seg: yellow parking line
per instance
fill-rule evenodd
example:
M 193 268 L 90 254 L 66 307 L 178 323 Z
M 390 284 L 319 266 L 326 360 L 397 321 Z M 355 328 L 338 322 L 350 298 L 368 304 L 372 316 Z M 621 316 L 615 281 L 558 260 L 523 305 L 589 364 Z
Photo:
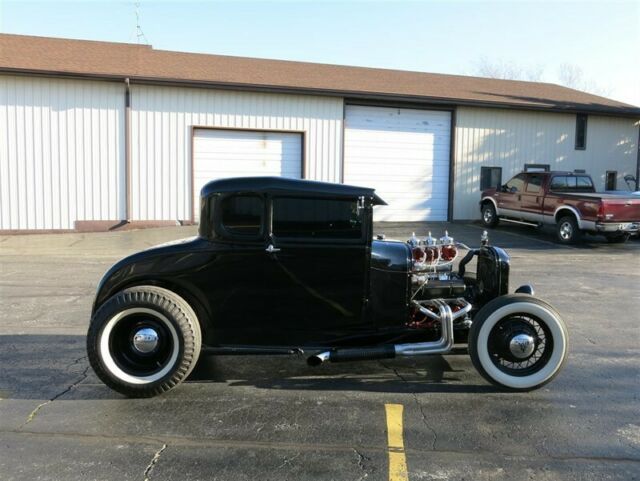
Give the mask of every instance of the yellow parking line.
M 406 460 L 404 449 L 403 432 L 403 405 L 399 404 L 385 404 L 388 439 L 389 469 L 389 481 L 408 481 L 408 476 Z

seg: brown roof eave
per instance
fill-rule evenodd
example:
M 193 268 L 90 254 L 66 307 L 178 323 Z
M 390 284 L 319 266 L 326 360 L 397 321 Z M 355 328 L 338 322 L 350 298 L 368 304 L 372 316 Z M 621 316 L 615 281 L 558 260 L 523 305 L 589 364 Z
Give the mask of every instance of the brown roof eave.
M 5 73 L 54 77 L 116 81 L 123 81 L 128 78 L 132 84 L 205 88 L 215 88 L 242 91 L 256 91 L 260 92 L 317 95 L 343 97 L 349 100 L 355 99 L 403 102 L 427 105 L 435 105 L 452 109 L 457 106 L 512 109 L 530 111 L 562 113 L 574 114 L 579 113 L 607 116 L 632 118 L 640 121 L 640 109 L 605 107 L 591 107 L 579 104 L 552 105 L 548 106 L 513 102 L 473 100 L 454 98 L 449 98 L 405 95 L 381 92 L 369 92 L 325 89 L 306 87 L 292 87 L 277 85 L 266 85 L 243 83 L 231 83 L 152 77 L 142 77 L 134 75 L 95 74 L 60 71 L 45 71 L 0 67 L 0 73 Z

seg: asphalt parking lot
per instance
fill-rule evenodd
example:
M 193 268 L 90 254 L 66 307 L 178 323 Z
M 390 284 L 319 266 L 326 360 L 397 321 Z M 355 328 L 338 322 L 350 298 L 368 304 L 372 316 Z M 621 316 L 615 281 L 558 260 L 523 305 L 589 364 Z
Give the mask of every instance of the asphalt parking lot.
M 194 234 L 194 227 L 88 234 L 0 236 L 0 478 L 4 480 L 92 479 L 127 480 L 211 479 L 228 480 L 390 480 L 386 404 L 403 406 L 403 438 L 409 480 L 565 480 L 640 480 L 640 240 L 613 246 L 596 237 L 577 247 L 559 246 L 549 233 L 511 226 L 491 230 L 491 243 L 507 248 L 512 257 L 512 287 L 531 281 L 539 296 L 554 304 L 564 316 L 570 332 L 570 357 L 563 371 L 555 381 L 538 391 L 522 394 L 504 393 L 487 384 L 475 370 L 466 354 L 307 367 L 302 357 L 231 357 L 203 358 L 187 383 L 160 398 L 129 400 L 103 386 L 88 366 L 85 351 L 85 334 L 95 286 L 106 269 L 120 257 L 158 243 Z M 429 225 L 435 236 L 447 228 L 457 239 L 477 246 L 482 228 L 473 224 Z M 390 237 L 405 238 L 413 231 L 424 236 L 428 228 L 423 224 L 395 224 L 375 227 Z

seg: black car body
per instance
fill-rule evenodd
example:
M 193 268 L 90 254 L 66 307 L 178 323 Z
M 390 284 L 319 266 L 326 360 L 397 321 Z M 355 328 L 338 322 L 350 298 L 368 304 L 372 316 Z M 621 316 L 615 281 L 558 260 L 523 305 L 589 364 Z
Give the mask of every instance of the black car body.
M 486 245 L 470 250 L 454 271 L 454 256 L 460 248 L 451 238 L 402 241 L 373 239 L 373 206 L 385 204 L 370 188 L 269 177 L 222 179 L 208 183 L 201 192 L 199 236 L 151 248 L 121 260 L 108 271 L 98 286 L 88 338 L 89 357 L 97 373 L 110 386 L 129 395 L 153 395 L 173 387 L 188 375 L 200 354 L 275 354 L 317 352 L 308 363 L 380 358 L 449 352 L 454 342 L 466 342 L 471 332 L 469 350 L 479 371 L 492 382 L 515 389 L 529 389 L 549 381 L 556 374 L 566 354 L 566 330 L 555 310 L 532 296 L 532 289 L 523 286 L 520 294 L 508 295 L 509 257 L 501 248 Z M 490 331 L 491 342 L 482 350 L 521 364 L 521 358 L 514 354 L 514 340 L 520 340 L 527 350 L 542 348 L 539 360 L 531 350 L 526 358 L 539 368 L 528 382 L 515 370 L 496 364 L 508 376 L 518 378 L 515 383 L 495 378 L 472 347 L 483 323 L 495 310 L 517 304 L 520 311 L 508 313 L 507 333 Z M 547 375 L 534 375 L 547 367 L 555 348 L 548 346 L 554 335 L 561 336 L 561 355 Z M 466 265 L 477 256 L 477 276 L 465 275 Z M 541 310 L 553 314 L 546 320 Z

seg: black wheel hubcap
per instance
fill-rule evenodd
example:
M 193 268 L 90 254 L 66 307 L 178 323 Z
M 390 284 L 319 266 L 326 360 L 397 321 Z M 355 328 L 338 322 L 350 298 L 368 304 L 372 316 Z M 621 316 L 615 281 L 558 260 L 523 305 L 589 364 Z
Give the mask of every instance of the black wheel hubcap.
M 112 331 L 109 342 L 109 348 L 113 359 L 120 369 L 131 375 L 140 377 L 153 375 L 163 369 L 169 361 L 173 350 L 173 341 L 170 331 L 162 321 L 149 314 L 132 314 L 120 320 Z M 148 342 L 141 350 L 140 334 L 150 335 L 152 330 L 157 336 L 155 343 Z
M 547 363 L 553 350 L 553 340 L 548 326 L 540 319 L 529 314 L 513 314 L 498 321 L 489 334 L 488 343 L 488 351 L 491 359 L 497 368 L 510 375 L 521 377 L 530 375 L 542 369 Z M 534 345 L 528 345 L 530 340 Z

